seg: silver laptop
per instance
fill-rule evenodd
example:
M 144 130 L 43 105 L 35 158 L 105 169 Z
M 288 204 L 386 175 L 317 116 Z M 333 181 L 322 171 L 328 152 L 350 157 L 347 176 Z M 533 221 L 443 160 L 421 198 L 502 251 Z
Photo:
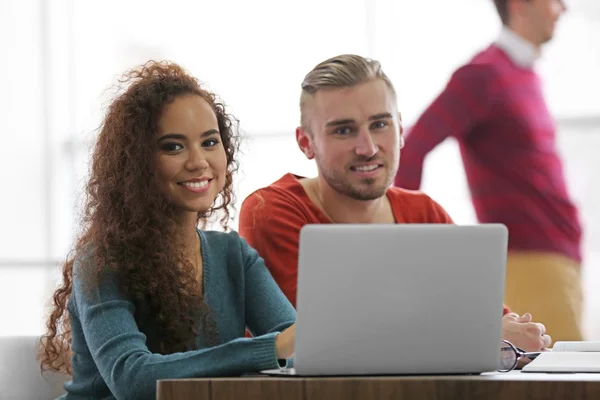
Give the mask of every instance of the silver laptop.
M 501 320 L 504 292 L 508 234 L 506 226 L 498 224 L 463 226 L 439 224 L 320 224 L 304 226 L 300 234 L 297 300 L 297 320 L 294 368 L 262 371 L 272 375 L 314 376 L 483 373 L 500 367 Z

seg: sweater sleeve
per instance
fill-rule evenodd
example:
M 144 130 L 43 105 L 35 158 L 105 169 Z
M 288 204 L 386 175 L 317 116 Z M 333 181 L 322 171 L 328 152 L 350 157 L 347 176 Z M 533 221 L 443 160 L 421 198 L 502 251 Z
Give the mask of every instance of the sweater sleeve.
M 484 65 L 468 64 L 455 71 L 444 90 L 437 97 L 426 109 L 407 133 L 405 140 L 405 145 L 401 152 L 401 160 L 399 169 L 395 178 L 395 186 L 418 191 L 421 185 L 423 165 L 426 155 L 449 136 L 459 138 L 467 136 L 476 125 L 485 121 L 489 113 L 491 106 L 488 90 L 491 70 Z
M 296 319 L 296 311 L 290 302 L 285 296 L 265 266 L 264 261 L 253 248 L 252 249 L 242 237 L 242 252 L 245 262 L 245 287 L 247 324 L 249 329 L 254 336 L 259 336 L 275 332 L 282 331 L 294 323 Z
M 73 284 L 73 297 L 76 303 L 76 317 L 80 320 L 86 343 L 100 374 L 116 399 L 144 399 L 156 397 L 156 380 L 210 376 L 239 375 L 264 369 L 279 368 L 275 350 L 275 338 L 278 333 L 275 329 L 255 338 L 239 338 L 214 347 L 166 355 L 151 353 L 146 345 L 146 336 L 138 329 L 134 316 L 134 304 L 121 296 L 114 276 L 106 275 L 95 289 L 84 291 L 81 280 L 76 275 Z M 283 319 L 287 319 L 287 313 Z
M 259 337 L 274 332 L 283 331 L 294 323 L 296 319 L 296 312 L 294 307 L 283 293 L 265 266 L 264 261 L 253 248 L 249 247 L 245 240 L 241 237 L 242 251 L 245 262 L 245 297 L 247 325 L 251 335 Z M 293 366 L 293 359 L 277 361 L 288 367 Z
M 245 238 L 250 246 L 255 249 L 264 260 L 266 266 L 285 295 L 295 307 L 296 302 L 297 284 L 297 268 L 299 240 L 299 234 L 302 227 L 309 221 L 296 204 L 278 190 L 271 189 L 267 190 L 263 189 L 253 193 L 244 200 L 240 209 L 239 222 L 239 231 L 241 236 Z

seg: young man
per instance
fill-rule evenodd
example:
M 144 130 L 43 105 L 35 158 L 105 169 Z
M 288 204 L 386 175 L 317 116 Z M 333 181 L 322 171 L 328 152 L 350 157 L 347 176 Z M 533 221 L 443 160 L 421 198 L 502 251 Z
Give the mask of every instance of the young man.
M 397 173 L 395 184 L 400 187 L 416 190 L 420 187 L 424 159 L 428 152 L 449 136 L 455 137 L 459 144 L 475 210 L 480 222 L 497 222 L 505 224 L 509 230 L 509 247 L 505 301 L 517 314 L 528 310 L 547 327 L 555 340 L 581 340 L 582 289 L 580 281 L 581 245 L 582 230 L 577 210 L 567 192 L 561 161 L 556 151 L 555 126 L 546 106 L 538 77 L 533 69 L 534 62 L 539 57 L 541 46 L 552 38 L 557 20 L 566 9 L 562 0 L 494 0 L 504 26 L 498 39 L 469 62 L 455 71 L 446 87 L 421 116 L 407 134 L 406 147 L 402 154 L 402 166 Z
M 301 125 L 296 131 L 298 145 L 307 158 L 316 160 L 319 175 L 313 179 L 287 174 L 271 185 L 256 191 L 243 202 L 240 212 L 239 231 L 264 259 L 273 276 L 291 302 L 295 305 L 296 295 L 299 232 L 304 225 L 311 223 L 452 223 L 451 219 L 441 206 L 423 193 L 390 187 L 399 165 L 400 149 L 403 145 L 402 124 L 397 108 L 395 89 L 377 62 L 353 55 L 343 55 L 321 62 L 305 78 L 300 99 Z M 503 320 L 504 338 L 527 350 L 539 350 L 551 343 L 543 325 L 531 322 L 531 315 L 520 316 L 506 311 Z

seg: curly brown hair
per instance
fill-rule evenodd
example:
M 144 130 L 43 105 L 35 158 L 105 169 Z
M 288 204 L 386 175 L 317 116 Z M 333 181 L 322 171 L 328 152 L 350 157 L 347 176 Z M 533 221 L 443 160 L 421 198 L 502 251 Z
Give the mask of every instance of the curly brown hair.
M 100 276 L 108 272 L 116 273 L 122 293 L 134 303 L 136 321 L 142 332 L 151 324 L 158 334 L 157 343 L 147 343 L 151 351 L 166 354 L 193 349 L 194 338 L 198 335 L 196 321 L 201 320 L 201 329 L 210 344 L 216 342 L 216 328 L 205 303 L 193 265 L 187 261 L 178 243 L 177 226 L 173 207 L 159 191 L 154 176 L 155 149 L 153 145 L 159 119 L 163 108 L 177 97 L 190 94 L 200 96 L 210 104 L 217 118 L 221 139 L 226 152 L 227 172 L 224 187 L 209 211 L 198 215 L 198 222 L 204 221 L 219 210 L 223 213 L 220 223 L 226 230 L 230 215 L 229 207 L 233 199 L 232 175 L 239 168 L 235 157 L 239 146 L 238 121 L 225 111 L 225 105 L 183 69 L 175 63 L 151 61 L 125 73 L 119 83 L 125 86 L 108 108 L 92 154 L 90 174 L 85 193 L 85 204 L 82 217 L 82 232 L 62 269 L 62 283 L 52 296 L 52 308 L 47 323 L 47 332 L 41 337 L 39 357 L 42 369 L 71 373 L 71 332 L 67 304 L 72 292 L 74 261 L 91 246 L 94 250 L 93 262 L 86 263 L 83 287 L 92 287 Z

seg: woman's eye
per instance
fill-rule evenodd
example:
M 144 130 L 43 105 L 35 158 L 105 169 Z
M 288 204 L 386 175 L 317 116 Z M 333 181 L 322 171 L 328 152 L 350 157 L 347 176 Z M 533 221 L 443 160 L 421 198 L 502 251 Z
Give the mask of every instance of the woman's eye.
M 220 143 L 218 139 L 216 138 L 212 138 L 203 142 L 202 145 L 204 147 L 212 147 L 217 145 Z
M 184 147 L 180 144 L 176 143 L 166 143 L 161 146 L 162 151 L 163 150 L 169 152 L 173 152 L 181 150 Z

